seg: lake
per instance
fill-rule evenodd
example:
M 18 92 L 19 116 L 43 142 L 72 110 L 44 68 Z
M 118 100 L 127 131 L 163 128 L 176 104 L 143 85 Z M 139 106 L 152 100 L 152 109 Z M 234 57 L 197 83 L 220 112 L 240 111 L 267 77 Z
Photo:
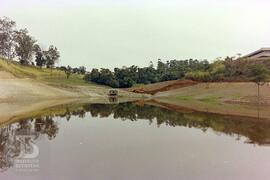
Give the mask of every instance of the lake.
M 52 179 L 63 180 L 83 179 L 103 180 L 107 179 L 114 180 L 148 180 L 153 179 L 158 180 L 173 179 L 217 180 L 221 179 L 232 180 L 247 180 L 252 179 L 265 180 L 270 178 L 270 121 L 253 118 L 220 115 L 208 113 L 192 112 L 184 109 L 178 112 L 159 106 L 135 102 L 116 104 L 98 104 L 62 105 L 45 110 L 40 114 L 33 115 L 1 127 L 0 132 L 1 139 L 0 154 L 0 179 L 11 180 L 27 180 L 38 179 L 45 180 Z

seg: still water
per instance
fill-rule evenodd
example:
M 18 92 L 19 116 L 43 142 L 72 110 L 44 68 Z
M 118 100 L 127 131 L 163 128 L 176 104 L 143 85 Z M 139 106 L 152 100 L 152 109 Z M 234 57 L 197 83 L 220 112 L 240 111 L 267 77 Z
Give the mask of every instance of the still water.
M 216 180 L 222 179 L 231 180 L 245 180 L 252 179 L 265 180 L 270 179 L 270 122 L 249 118 L 224 116 L 206 113 L 186 112 L 175 112 L 164 108 L 133 103 L 123 103 L 110 105 L 92 104 L 74 105 L 55 107 L 46 111 L 41 115 L 26 119 L 1 127 L 0 132 L 1 139 L 0 152 L 0 179 L 9 180 L 30 180 L 34 179 L 49 180 L 89 179 L 94 180 L 148 180 L 152 179 L 159 180 L 175 179 Z

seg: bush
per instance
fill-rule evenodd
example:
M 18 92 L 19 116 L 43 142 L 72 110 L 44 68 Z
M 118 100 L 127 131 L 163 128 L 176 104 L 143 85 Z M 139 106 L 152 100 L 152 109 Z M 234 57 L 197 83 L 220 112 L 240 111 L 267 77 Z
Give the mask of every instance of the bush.
M 202 81 L 204 82 L 211 81 L 211 77 L 210 73 L 206 71 L 207 72 L 201 71 L 197 71 L 193 72 L 188 72 L 185 77 L 187 79 L 189 79 L 195 81 Z
M 86 76 L 83 77 L 84 80 L 90 82 L 91 80 L 91 75 L 92 74 L 88 73 L 84 75 Z

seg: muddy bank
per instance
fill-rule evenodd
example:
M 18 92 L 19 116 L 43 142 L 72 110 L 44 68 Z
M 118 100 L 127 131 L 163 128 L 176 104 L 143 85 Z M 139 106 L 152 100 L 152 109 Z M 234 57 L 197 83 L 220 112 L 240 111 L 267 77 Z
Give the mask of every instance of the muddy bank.
M 160 99 L 155 99 L 148 101 L 144 102 L 154 105 L 163 107 L 172 110 L 182 112 L 200 112 L 218 114 L 223 115 L 240 116 L 253 118 L 257 120 L 265 120 L 270 121 L 270 106 L 262 105 L 258 106 L 258 105 L 236 104 L 218 103 L 220 102 L 214 103 L 205 102 L 199 101 L 179 101 L 174 99 L 158 98 Z

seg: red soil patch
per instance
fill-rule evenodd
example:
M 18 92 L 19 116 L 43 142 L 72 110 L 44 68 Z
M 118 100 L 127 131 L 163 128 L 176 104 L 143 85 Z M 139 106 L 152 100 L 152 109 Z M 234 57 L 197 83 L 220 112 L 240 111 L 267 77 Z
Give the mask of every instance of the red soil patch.
M 145 85 L 141 87 L 136 87 L 128 89 L 128 91 L 132 92 L 145 94 L 149 94 L 153 95 L 159 92 L 163 92 L 165 91 L 172 90 L 185 87 L 192 86 L 197 84 L 199 83 L 191 80 L 174 80 L 172 81 L 168 81 L 157 83 L 152 84 L 148 85 Z

